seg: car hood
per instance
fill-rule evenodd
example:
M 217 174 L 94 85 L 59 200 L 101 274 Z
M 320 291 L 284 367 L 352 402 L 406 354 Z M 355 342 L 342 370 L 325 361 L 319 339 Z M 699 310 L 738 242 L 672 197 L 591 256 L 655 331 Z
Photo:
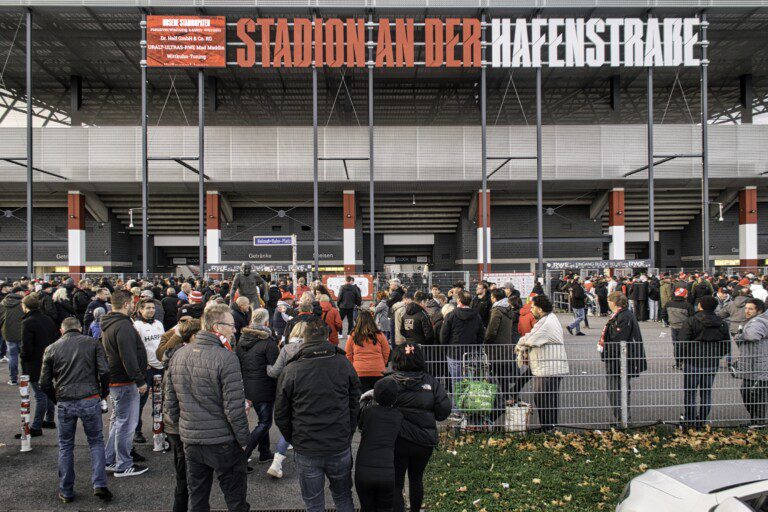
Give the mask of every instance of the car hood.
M 710 494 L 728 489 L 737 486 L 768 479 L 768 460 L 763 459 L 759 460 L 737 460 L 715 461 L 685 464 L 658 469 L 650 470 L 639 478 L 646 484 L 673 495 L 679 495 L 674 491 L 682 485 L 702 494 Z

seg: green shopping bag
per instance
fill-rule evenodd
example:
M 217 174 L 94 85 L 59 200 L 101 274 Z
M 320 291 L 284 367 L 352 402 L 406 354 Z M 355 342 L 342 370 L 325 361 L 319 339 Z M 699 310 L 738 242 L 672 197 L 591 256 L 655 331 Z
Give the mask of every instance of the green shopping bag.
M 486 380 L 477 380 L 463 379 L 455 385 L 455 398 L 458 409 L 465 413 L 487 413 L 493 410 L 495 398 L 499 386 Z

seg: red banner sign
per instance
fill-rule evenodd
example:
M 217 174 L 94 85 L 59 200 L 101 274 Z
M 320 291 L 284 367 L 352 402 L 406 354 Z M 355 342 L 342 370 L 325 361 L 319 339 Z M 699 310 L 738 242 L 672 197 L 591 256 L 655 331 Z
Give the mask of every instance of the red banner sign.
M 226 20 L 224 16 L 156 16 L 147 16 L 147 67 L 168 67 L 221 68 L 226 67 Z

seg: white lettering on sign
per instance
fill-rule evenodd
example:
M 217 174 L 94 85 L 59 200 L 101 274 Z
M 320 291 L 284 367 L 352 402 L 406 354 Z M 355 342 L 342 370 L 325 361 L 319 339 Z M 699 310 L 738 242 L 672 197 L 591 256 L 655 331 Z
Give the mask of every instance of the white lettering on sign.
M 699 34 L 696 28 L 701 24 L 699 18 L 651 18 L 645 21 L 639 18 L 619 18 L 595 19 L 572 18 L 524 19 L 495 18 L 491 20 L 492 46 L 491 66 L 497 68 L 540 67 L 544 64 L 550 67 L 599 67 L 608 64 L 613 67 L 657 67 L 700 66 L 700 59 L 695 56 L 695 48 L 699 43 Z

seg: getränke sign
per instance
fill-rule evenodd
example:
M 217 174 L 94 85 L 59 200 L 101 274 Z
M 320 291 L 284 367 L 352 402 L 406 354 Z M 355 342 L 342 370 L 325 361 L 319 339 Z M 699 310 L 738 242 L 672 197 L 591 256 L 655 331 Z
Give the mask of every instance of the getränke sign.
M 484 64 L 495 68 L 580 67 L 632 67 L 699 66 L 701 60 L 695 56 L 695 47 L 700 44 L 698 28 L 702 24 L 698 18 L 652 18 L 645 20 L 638 18 L 542 18 L 526 19 L 492 18 L 486 26 L 491 40 L 482 43 L 482 21 L 475 18 L 426 18 L 422 23 L 410 18 L 381 18 L 373 23 L 373 41 L 368 41 L 368 24 L 361 18 L 336 19 L 282 18 L 242 18 L 236 24 L 236 63 L 241 67 L 308 67 L 312 65 L 335 67 L 364 67 L 370 64 L 380 68 L 413 67 L 419 65 L 430 67 L 480 67 Z M 368 61 L 368 44 L 374 48 L 373 63 Z M 487 47 L 487 62 L 482 62 L 482 46 Z M 423 45 L 424 51 L 415 51 Z

